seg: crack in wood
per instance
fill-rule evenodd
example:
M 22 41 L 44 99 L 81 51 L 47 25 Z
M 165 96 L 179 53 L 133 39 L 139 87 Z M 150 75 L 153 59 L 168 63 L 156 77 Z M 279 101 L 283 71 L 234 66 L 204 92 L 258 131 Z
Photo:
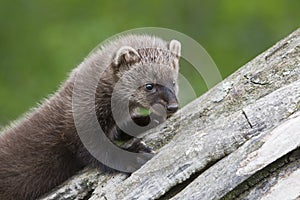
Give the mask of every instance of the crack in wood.
M 222 159 L 228 155 L 226 155 L 222 157 L 213 161 L 209 162 L 206 166 L 206 167 L 201 170 L 194 173 L 190 175 L 190 177 L 184 181 L 178 184 L 177 184 L 171 188 L 163 195 L 156 200 L 168 200 L 175 196 L 188 186 L 190 184 L 206 170 Z
M 94 189 L 90 190 L 82 199 L 84 200 L 88 200 L 92 195 L 94 191 Z
M 245 111 L 242 109 L 242 113 L 250 127 L 251 128 L 253 128 L 253 126 L 250 121 Z
M 245 78 L 251 83 L 255 85 L 259 85 L 263 86 L 271 84 L 267 81 L 269 80 L 263 80 L 267 78 L 263 76 L 262 76 L 259 71 L 257 74 L 248 74 L 244 75 L 244 79 Z
M 296 156 L 300 154 L 300 148 L 298 148 L 293 151 L 280 158 L 276 161 L 270 164 L 257 172 L 241 183 L 232 190 L 225 195 L 219 200 L 226 200 L 243 199 L 243 195 L 247 195 L 253 188 L 263 184 L 269 180 L 272 176 L 273 175 L 279 174 L 279 173 L 284 167 L 288 167 L 290 165 L 294 164 L 294 163 L 299 165 L 299 155 L 298 157 Z
M 271 52 L 267 55 L 266 54 L 265 59 L 266 61 L 270 59 L 269 58 L 273 56 L 275 53 L 285 48 L 285 47 L 290 43 L 286 42 L 276 48 Z

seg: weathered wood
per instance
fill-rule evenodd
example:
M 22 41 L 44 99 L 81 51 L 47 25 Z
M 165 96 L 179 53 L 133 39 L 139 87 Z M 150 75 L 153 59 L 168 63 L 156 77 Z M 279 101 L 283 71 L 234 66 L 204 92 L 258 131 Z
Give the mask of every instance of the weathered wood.
M 89 184 L 98 186 L 93 193 L 90 199 L 155 199 L 159 198 L 190 199 L 210 199 L 246 197 L 253 199 L 259 196 L 267 199 L 277 194 L 279 190 L 291 191 L 289 197 L 296 198 L 299 194 L 284 184 L 293 182 L 299 175 L 299 158 L 293 154 L 299 154 L 300 128 L 293 120 L 299 119 L 297 112 L 300 108 L 300 28 L 280 42 L 248 63 L 236 72 L 202 96 L 185 107 L 164 124 L 147 132 L 143 140 L 150 146 L 158 151 L 157 155 L 129 177 L 125 174 L 119 173 L 106 175 L 96 171 L 90 172 L 90 176 L 97 177 L 97 184 L 94 178 Z M 94 186 L 81 190 L 69 190 L 76 185 L 80 185 L 85 182 L 76 178 L 65 184 L 59 191 L 51 194 L 52 199 L 81 199 L 82 195 L 93 191 Z M 271 164 L 284 156 L 291 161 L 278 164 L 279 168 L 266 177 L 262 176 Z M 261 176 L 260 180 L 251 185 L 247 181 Z M 289 122 L 295 127 L 288 131 L 284 130 Z M 270 183 L 268 188 L 259 186 L 263 182 Z M 263 195 L 262 189 L 268 189 L 268 195 Z M 272 179 L 277 176 L 277 182 L 272 184 Z M 282 143 L 278 142 L 277 138 L 281 139 Z M 86 177 L 82 173 L 80 177 Z
M 298 108 L 294 106 L 300 101 L 300 80 L 296 82 L 279 89 L 257 101 L 257 103 L 250 105 L 245 108 L 249 113 L 250 119 L 257 114 L 256 110 L 260 110 L 260 119 L 257 128 L 253 129 L 245 118 L 244 111 L 237 111 L 229 116 L 216 118 L 216 124 L 212 127 L 208 127 L 198 132 L 186 131 L 182 130 L 181 134 L 174 138 L 172 142 L 162 148 L 160 152 L 140 169 L 134 173 L 120 185 L 114 188 L 110 188 L 101 195 L 108 199 L 132 199 L 138 197 L 142 199 L 158 198 L 172 187 L 188 178 L 194 173 L 198 171 L 204 170 L 206 166 L 219 160 L 234 151 L 249 138 L 255 135 L 261 134 L 263 130 L 267 131 L 277 124 L 288 115 L 287 110 L 294 111 Z M 227 186 L 224 181 L 226 176 L 232 181 L 232 177 L 229 177 L 229 174 L 225 174 L 224 180 L 216 181 L 214 177 L 210 183 L 205 175 L 201 182 L 207 184 L 207 188 L 201 185 L 201 189 L 194 187 L 195 191 L 189 192 L 188 194 L 196 193 L 196 191 L 204 191 L 196 199 L 202 197 L 206 197 L 210 200 L 209 196 L 203 196 L 208 194 L 211 189 L 211 195 L 215 195 L 218 185 L 231 189 L 231 185 Z M 220 165 L 220 168 L 210 173 L 209 168 L 207 171 L 213 177 L 218 176 L 218 171 L 223 169 L 227 173 L 232 170 L 235 172 L 237 167 L 229 169 L 224 167 L 234 163 L 232 158 L 228 163 Z M 287 152 L 283 150 L 295 149 L 296 147 L 282 141 L 283 144 L 279 156 Z M 300 143 L 300 134 L 294 134 L 295 137 L 291 137 L 288 132 L 285 136 Z M 184 196 L 190 196 L 185 194 L 177 199 L 183 199 Z M 300 128 L 294 127 L 293 131 L 300 130 Z M 279 149 L 279 144 L 275 143 L 277 149 Z M 217 187 L 212 183 L 218 182 Z M 274 159 L 279 158 L 271 154 Z M 274 117 L 269 117 L 271 113 Z M 247 152 L 251 149 L 246 148 Z M 290 97 L 285 101 L 287 96 Z M 242 158 L 240 155 L 236 157 Z M 239 162 L 235 165 L 239 166 Z
M 253 175 L 230 192 L 225 195 L 222 199 L 286 199 L 295 199 L 299 196 L 300 186 L 299 178 L 300 160 L 300 148 L 286 155 L 265 168 L 264 168 Z
M 300 111 L 297 115 L 293 116 L 288 120 L 271 131 L 267 131 L 258 137 L 253 138 L 236 151 L 218 162 L 204 172 L 198 177 L 185 189 L 173 198 L 174 200 L 189 199 L 220 199 L 234 188 L 260 170 L 288 153 L 297 149 L 300 145 L 300 134 L 294 134 L 300 131 Z M 230 196 L 226 199 L 233 199 L 233 196 Z M 296 192 L 300 195 L 300 189 Z M 276 167 L 282 165 L 280 162 Z M 259 172 L 265 172 L 268 170 Z M 299 168 L 299 161 L 298 166 Z
M 106 174 L 104 174 L 95 169 L 92 169 L 86 168 L 78 174 L 74 176 L 68 181 L 62 184 L 59 189 L 55 190 L 49 195 L 47 195 L 47 200 L 68 199 L 82 199 L 88 195 L 89 191 L 93 190 L 97 186 L 97 182 L 106 178 Z

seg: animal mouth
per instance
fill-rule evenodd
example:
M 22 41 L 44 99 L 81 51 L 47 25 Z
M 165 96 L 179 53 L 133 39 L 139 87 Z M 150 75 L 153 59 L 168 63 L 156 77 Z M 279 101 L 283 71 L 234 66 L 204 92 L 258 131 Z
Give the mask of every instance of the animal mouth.
M 153 105 L 150 107 L 151 114 L 152 113 L 158 116 L 164 117 L 168 115 L 167 111 L 164 105 L 158 103 Z
M 165 106 L 164 106 L 161 104 L 155 104 L 151 106 L 149 107 L 151 108 L 139 107 L 137 110 L 138 115 L 143 116 L 147 116 L 154 115 L 164 117 L 162 116 L 167 116 L 168 114 L 166 110 Z
M 171 105 L 173 104 L 167 105 L 165 105 L 161 103 L 156 103 L 152 105 L 151 104 L 150 108 L 140 107 L 137 108 L 135 118 L 136 123 L 143 126 L 148 125 L 152 120 L 154 123 L 154 124 L 158 125 L 164 122 L 176 112 L 178 108 L 177 104 Z M 139 118 L 144 119 L 142 120 L 143 122 L 144 123 L 139 123 Z M 143 120 L 148 118 L 147 123 L 145 123 Z
M 168 118 L 174 114 L 178 109 L 178 105 L 177 104 L 163 105 L 165 104 L 155 103 L 157 104 L 153 104 L 150 108 L 139 107 L 138 110 L 138 114 L 142 116 L 148 116 L 152 114 L 163 117 L 166 116 Z
M 150 109 L 154 114 L 162 117 L 168 118 L 172 116 L 178 109 L 178 104 L 172 104 L 166 105 L 158 103 L 153 105 L 152 105 Z

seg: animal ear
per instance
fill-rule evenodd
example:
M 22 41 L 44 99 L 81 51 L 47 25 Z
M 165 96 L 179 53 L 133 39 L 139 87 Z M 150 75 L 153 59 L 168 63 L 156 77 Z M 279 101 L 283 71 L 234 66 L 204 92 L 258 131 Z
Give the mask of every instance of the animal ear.
M 179 70 L 179 59 L 181 55 L 181 43 L 179 41 L 175 40 L 171 40 L 169 44 L 169 50 L 176 55 L 176 57 L 173 62 L 174 68 L 177 70 Z
M 122 64 L 133 64 L 141 60 L 139 53 L 133 48 L 129 46 L 124 46 L 120 48 L 115 55 L 115 56 L 113 60 L 113 64 L 116 66 L 118 66 Z
M 169 50 L 173 53 L 177 55 L 179 58 L 181 55 L 181 43 L 179 41 L 175 40 L 171 40 L 169 44 Z

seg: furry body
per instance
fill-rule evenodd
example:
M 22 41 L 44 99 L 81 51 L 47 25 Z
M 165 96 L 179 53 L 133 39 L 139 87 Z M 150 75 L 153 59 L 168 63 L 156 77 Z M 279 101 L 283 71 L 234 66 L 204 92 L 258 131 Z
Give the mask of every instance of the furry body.
M 0 137 L 0 199 L 26 199 L 35 199 L 46 193 L 73 175 L 85 166 L 90 165 L 104 169 L 102 164 L 91 156 L 85 148 L 78 137 L 74 123 L 72 107 L 72 98 L 75 80 L 79 73 L 88 72 L 84 80 L 80 80 L 84 85 L 86 81 L 93 79 L 100 79 L 99 83 L 96 88 L 95 101 L 95 109 L 99 123 L 107 136 L 112 141 L 131 137 L 117 127 L 112 115 L 111 96 L 115 85 L 123 76 L 123 86 L 128 87 L 118 93 L 120 102 L 134 81 L 140 81 L 144 84 L 149 83 L 145 79 L 150 76 L 156 77 L 169 84 L 168 88 L 159 85 L 155 86 L 155 92 L 149 92 L 143 87 L 139 87 L 137 92 L 131 94 L 130 108 L 131 112 L 138 107 L 150 108 L 154 103 L 161 103 L 167 110 L 178 103 L 176 98 L 177 90 L 178 61 L 180 52 L 180 44 L 175 42 L 172 45 L 156 37 L 141 35 L 129 35 L 117 39 L 107 44 L 87 57 L 78 67 L 73 70 L 69 77 L 55 94 L 21 120 L 5 130 Z M 147 65 L 148 72 L 136 71 L 130 73 L 131 67 Z M 138 143 L 129 149 L 131 151 L 146 151 L 150 150 Z M 150 118 L 144 117 L 137 117 L 135 121 L 142 125 Z M 158 64 L 168 65 L 168 68 L 156 67 L 156 71 L 151 69 Z M 176 110 L 169 110 L 171 114 Z M 101 73 L 101 77 L 96 76 Z

